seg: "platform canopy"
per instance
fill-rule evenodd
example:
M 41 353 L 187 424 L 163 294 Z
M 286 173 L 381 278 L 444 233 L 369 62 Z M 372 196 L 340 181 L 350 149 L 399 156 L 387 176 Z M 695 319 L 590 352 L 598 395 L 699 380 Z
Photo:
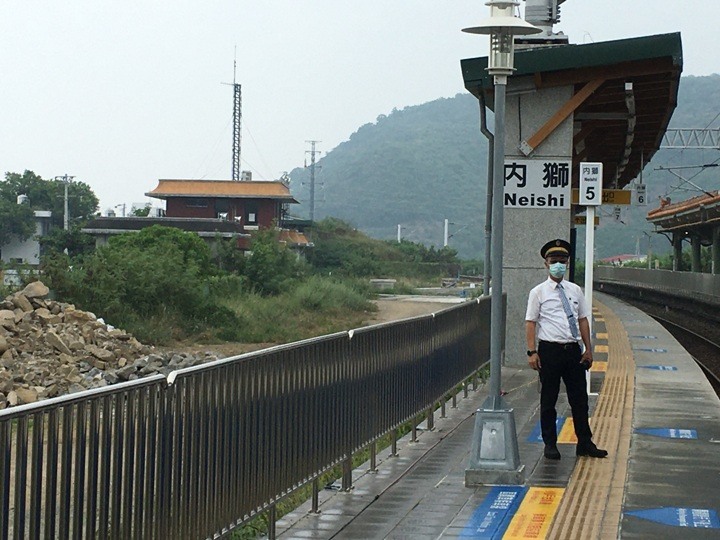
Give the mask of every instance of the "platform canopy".
M 554 87 L 574 85 L 574 97 L 564 104 L 559 104 L 551 119 L 536 133 L 527 134 L 523 152 L 531 158 L 533 151 L 556 126 L 572 113 L 574 122 L 573 157 L 573 184 L 577 187 L 578 163 L 586 161 L 604 163 L 603 188 L 621 189 L 634 179 L 658 149 L 675 107 L 682 66 L 682 47 L 679 33 L 667 34 L 588 44 L 543 46 L 517 50 L 515 54 L 515 72 L 508 87 L 508 96 Z M 493 108 L 493 78 L 487 73 L 488 57 L 461 60 L 462 73 L 466 89 Z
M 670 203 L 667 199 L 663 199 L 660 207 L 649 212 L 646 219 L 654 225 L 658 232 L 668 232 L 692 234 L 697 235 L 706 246 L 712 244 L 713 234 L 713 229 L 720 226 L 720 191 L 714 191 L 677 203 Z

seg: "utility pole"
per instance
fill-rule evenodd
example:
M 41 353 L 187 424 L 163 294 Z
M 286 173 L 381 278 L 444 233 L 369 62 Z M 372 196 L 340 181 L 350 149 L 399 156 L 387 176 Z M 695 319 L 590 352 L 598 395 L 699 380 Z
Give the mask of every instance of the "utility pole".
M 74 176 L 70 176 L 66 174 L 63 176 L 56 176 L 55 179 L 56 181 L 60 181 L 64 183 L 64 221 L 63 219 L 64 230 L 69 230 L 69 216 L 68 193 L 68 187 Z
M 452 235 L 449 235 L 449 225 L 451 224 L 448 219 L 444 219 L 444 236 L 443 247 L 447 247 L 448 245 L 449 239 Z
M 315 190 L 315 185 L 316 163 L 315 155 L 320 152 L 316 150 L 316 143 L 322 142 L 315 140 L 309 140 L 305 142 L 311 144 L 311 150 L 305 152 L 310 154 L 310 208 L 309 215 L 311 226 L 314 222 Z
M 115 205 L 114 209 L 115 208 L 121 208 L 122 210 L 122 217 L 126 217 L 126 203 L 120 203 L 122 204 Z

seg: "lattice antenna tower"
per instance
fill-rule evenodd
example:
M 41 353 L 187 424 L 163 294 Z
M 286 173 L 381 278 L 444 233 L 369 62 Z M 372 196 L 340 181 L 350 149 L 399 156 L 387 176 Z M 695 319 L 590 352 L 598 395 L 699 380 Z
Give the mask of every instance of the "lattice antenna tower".
M 233 113 L 233 144 L 232 167 L 232 180 L 237 181 L 241 180 L 241 139 L 242 109 L 241 86 L 236 80 L 236 58 L 234 58 L 233 81 L 232 85 L 234 90 Z M 228 85 L 231 83 L 223 83 Z
M 241 165 L 241 133 L 242 113 L 241 109 L 242 105 L 241 89 L 241 85 L 236 82 L 236 60 L 234 60 L 234 66 L 233 87 L 234 91 L 233 112 L 233 147 L 232 178 L 233 181 L 239 181 L 241 176 L 240 163 Z

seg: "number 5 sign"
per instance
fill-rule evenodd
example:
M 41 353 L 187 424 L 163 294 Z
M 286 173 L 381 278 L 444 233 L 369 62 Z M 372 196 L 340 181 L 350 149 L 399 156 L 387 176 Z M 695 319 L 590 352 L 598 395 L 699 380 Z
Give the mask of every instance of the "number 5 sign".
M 602 189 L 603 167 L 603 163 L 585 162 L 579 164 L 580 171 L 579 180 L 579 204 L 583 206 L 599 206 L 602 202 Z

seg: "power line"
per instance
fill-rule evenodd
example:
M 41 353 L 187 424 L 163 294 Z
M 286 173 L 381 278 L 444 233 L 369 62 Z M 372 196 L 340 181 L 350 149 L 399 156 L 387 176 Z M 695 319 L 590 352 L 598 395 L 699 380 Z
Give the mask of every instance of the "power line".
M 695 166 L 687 166 L 665 167 L 661 166 L 656 168 L 656 170 L 663 170 L 669 172 L 676 177 L 682 182 L 688 184 L 697 190 L 712 197 L 714 195 L 691 181 L 692 178 L 695 178 L 703 170 L 707 168 L 718 167 L 717 161 L 720 160 L 719 157 L 714 163 Z M 700 171 L 691 177 L 691 179 L 687 179 L 673 171 L 681 169 L 697 169 L 698 167 Z M 680 186 L 679 185 L 674 188 L 679 190 Z

